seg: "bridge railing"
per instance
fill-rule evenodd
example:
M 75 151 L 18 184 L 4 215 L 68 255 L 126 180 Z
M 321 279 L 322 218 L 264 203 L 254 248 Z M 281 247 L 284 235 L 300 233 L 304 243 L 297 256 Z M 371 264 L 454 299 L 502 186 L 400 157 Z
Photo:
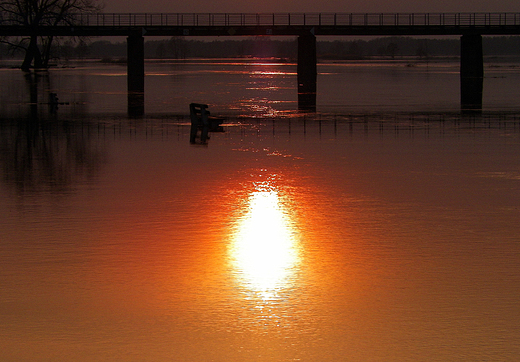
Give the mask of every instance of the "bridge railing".
M 85 14 L 71 14 L 72 24 L 87 26 L 122 27 L 135 26 L 158 26 L 205 27 L 223 26 L 230 27 L 279 26 L 359 26 L 404 27 L 417 26 L 468 27 L 472 26 L 487 27 L 520 26 L 520 13 L 105 13 Z M 18 25 L 14 20 L 4 19 L 0 21 L 2 25 Z

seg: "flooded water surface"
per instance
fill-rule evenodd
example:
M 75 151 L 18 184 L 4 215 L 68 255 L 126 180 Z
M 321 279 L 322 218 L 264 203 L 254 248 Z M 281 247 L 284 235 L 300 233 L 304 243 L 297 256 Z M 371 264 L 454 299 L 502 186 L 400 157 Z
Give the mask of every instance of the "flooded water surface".
M 72 69 L 58 69 L 28 80 L 17 70 L 2 69 L 0 75 L 11 92 L 2 100 L 3 114 L 0 129 L 0 361 L 515 361 L 520 353 L 520 217 L 520 121 L 515 112 L 520 106 L 513 93 L 494 102 L 520 75 L 516 67 L 496 68 L 501 75 L 484 80 L 489 92 L 501 80 L 498 93 L 484 94 L 484 114 L 464 116 L 458 110 L 458 88 L 433 92 L 442 84 L 458 85 L 458 73 L 448 65 L 430 69 L 391 65 L 322 65 L 318 86 L 337 90 L 318 94 L 317 114 L 297 112 L 294 66 L 235 63 L 191 64 L 149 65 L 143 118 L 127 117 L 125 68 L 88 64 Z M 209 102 L 212 113 L 225 116 L 224 133 L 212 133 L 207 145 L 189 144 L 188 104 L 193 101 Z M 64 104 L 54 111 L 46 105 L 48 92 L 56 92 Z M 355 80 L 362 91 L 341 96 L 346 79 Z M 374 91 L 360 78 L 382 80 Z M 409 88 L 413 85 L 429 93 L 418 94 Z M 204 80 L 216 91 L 199 84 Z

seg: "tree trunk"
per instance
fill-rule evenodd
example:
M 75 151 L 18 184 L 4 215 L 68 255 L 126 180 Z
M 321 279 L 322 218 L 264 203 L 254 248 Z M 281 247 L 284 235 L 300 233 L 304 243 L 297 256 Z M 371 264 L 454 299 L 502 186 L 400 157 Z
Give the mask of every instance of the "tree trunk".
M 25 54 L 24 60 L 22 64 L 21 69 L 28 72 L 34 60 L 34 68 L 42 68 L 42 59 L 40 51 L 38 47 L 37 36 L 33 35 L 30 40 L 30 42 Z
M 53 38 L 54 37 L 50 36 L 43 42 L 44 46 L 43 51 L 41 54 L 42 59 L 41 64 L 42 62 L 42 67 L 47 68 L 49 67 L 49 65 L 51 54 L 51 50 Z
M 24 71 L 29 71 L 31 65 L 34 58 L 34 44 L 32 44 L 36 42 L 36 37 L 32 36 L 28 47 L 26 50 L 25 55 L 21 68 Z

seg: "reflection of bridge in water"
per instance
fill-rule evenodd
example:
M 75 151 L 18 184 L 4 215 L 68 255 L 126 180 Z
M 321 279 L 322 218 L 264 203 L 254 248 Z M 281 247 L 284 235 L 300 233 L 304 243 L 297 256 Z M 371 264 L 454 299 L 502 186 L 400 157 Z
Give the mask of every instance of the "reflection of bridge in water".
M 368 134 L 429 136 L 436 134 L 454 134 L 481 131 L 501 130 L 510 134 L 520 134 L 520 112 L 485 112 L 461 114 L 460 112 L 408 112 L 333 114 L 311 113 L 304 112 L 285 117 L 261 118 L 238 116 L 227 116 L 222 126 L 228 134 L 236 133 L 260 138 L 308 134 L 341 137 L 352 135 Z M 5 130 L 22 126 L 35 126 L 40 132 L 40 122 L 45 123 L 45 131 L 51 135 L 53 129 L 61 130 L 66 122 L 67 130 L 83 136 L 95 137 L 100 135 L 114 137 L 136 137 L 168 139 L 170 137 L 188 140 L 190 136 L 191 122 L 190 116 L 179 114 L 147 114 L 144 119 L 129 118 L 125 115 L 116 113 L 98 114 L 74 114 L 74 123 L 69 120 L 58 121 L 50 115 L 46 117 L 43 113 L 39 119 L 30 114 L 25 124 L 17 117 L 0 117 L 0 136 L 10 134 Z
M 385 36 L 456 35 L 461 36 L 460 77 L 461 109 L 482 109 L 483 66 L 482 35 L 511 35 L 520 34 L 520 13 L 424 13 L 396 14 L 310 13 L 274 13 L 270 14 L 226 13 L 215 14 L 205 13 L 181 14 L 134 14 L 100 13 L 98 14 L 76 14 L 72 23 L 34 27 L 18 25 L 16 20 L 3 20 L 0 24 L 0 35 L 17 36 L 43 35 L 64 36 L 127 36 L 128 69 L 127 76 L 129 100 L 129 110 L 135 106 L 137 113 L 144 112 L 144 36 L 298 36 L 297 83 L 299 108 L 315 110 L 316 106 L 317 74 L 316 36 Z

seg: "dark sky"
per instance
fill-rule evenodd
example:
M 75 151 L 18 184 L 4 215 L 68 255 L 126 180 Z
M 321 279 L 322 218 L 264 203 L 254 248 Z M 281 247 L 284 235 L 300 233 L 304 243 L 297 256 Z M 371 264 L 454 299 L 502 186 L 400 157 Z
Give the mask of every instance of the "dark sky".
M 389 13 L 398 12 L 520 12 L 520 0 L 396 0 L 392 1 L 380 0 L 289 0 L 280 1 L 270 0 L 266 1 L 244 0 L 186 0 L 182 1 L 160 0 L 101 0 L 105 5 L 105 12 L 167 12 L 171 13 L 180 12 L 196 12 L 200 13 L 211 12 L 328 12 L 385 12 Z

